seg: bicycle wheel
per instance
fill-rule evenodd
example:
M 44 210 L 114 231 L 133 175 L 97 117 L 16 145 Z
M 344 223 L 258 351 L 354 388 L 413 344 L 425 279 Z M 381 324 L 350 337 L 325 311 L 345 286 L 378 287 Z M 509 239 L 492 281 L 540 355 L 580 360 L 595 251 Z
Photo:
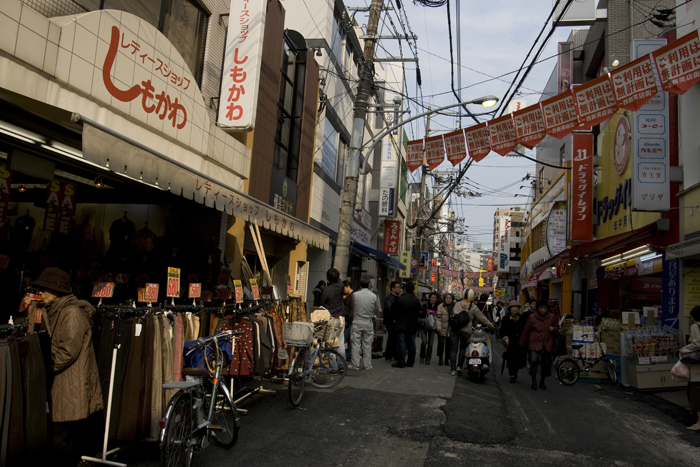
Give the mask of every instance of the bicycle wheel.
M 573 359 L 567 358 L 562 361 L 557 369 L 557 374 L 559 381 L 566 385 L 572 385 L 576 383 L 579 377 L 580 369 L 577 362 Z
M 305 381 L 304 374 L 305 359 L 306 349 L 303 348 L 296 351 L 297 354 L 291 365 L 288 384 L 288 392 L 290 401 L 294 406 L 298 406 L 303 398 Z
M 605 372 L 608 378 L 612 384 L 616 384 L 617 380 L 617 378 L 616 369 L 614 364 L 611 359 L 606 358 L 604 362 Z
M 322 389 L 329 389 L 334 387 L 340 383 L 344 378 L 346 373 L 346 363 L 345 359 L 341 354 L 334 350 L 328 349 L 322 349 L 313 363 L 313 377 L 310 382 L 312 386 Z
M 161 444 L 161 467 L 189 467 L 192 459 L 193 447 L 190 440 L 194 425 L 194 417 L 192 403 L 190 394 L 185 392 L 177 396 L 175 400 L 171 401 L 166 417 Z
M 238 439 L 240 420 L 235 405 L 230 396 L 227 387 L 221 382 L 219 382 L 215 408 L 211 424 L 219 428 L 212 433 L 217 444 L 225 449 L 229 449 L 235 445 Z

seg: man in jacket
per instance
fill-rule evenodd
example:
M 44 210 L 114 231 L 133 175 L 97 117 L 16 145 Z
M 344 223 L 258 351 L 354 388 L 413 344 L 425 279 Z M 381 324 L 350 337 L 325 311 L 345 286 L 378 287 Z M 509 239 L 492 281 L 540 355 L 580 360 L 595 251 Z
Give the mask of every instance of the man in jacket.
M 320 302 L 320 306 L 326 308 L 330 313 L 332 318 L 339 319 L 345 315 L 345 307 L 343 299 L 344 295 L 344 284 L 340 277 L 340 273 L 335 267 L 328 270 L 326 275 L 328 284 L 324 289 L 321 295 Z M 338 347 L 335 349 L 342 355 L 346 354 L 345 343 L 345 334 L 343 330 L 338 337 Z
M 387 342 L 384 356 L 387 361 L 391 361 L 395 359 L 397 346 L 397 332 L 394 321 L 393 312 L 393 306 L 403 290 L 400 281 L 392 281 L 390 285 L 390 293 L 385 300 L 383 310 L 383 322 L 384 326 L 387 331 Z
M 349 369 L 360 370 L 360 353 L 363 352 L 363 364 L 364 370 L 370 370 L 372 367 L 371 361 L 372 355 L 372 345 L 374 338 L 374 321 L 381 310 L 379 299 L 370 289 L 371 285 L 370 281 L 367 277 L 363 277 L 360 281 L 361 289 L 351 294 L 353 314 L 352 335 L 352 364 Z
M 51 341 L 51 369 L 54 378 L 50 397 L 54 439 L 54 465 L 76 465 L 80 460 L 80 456 L 91 452 L 94 435 L 101 432 L 100 427 L 103 405 L 97 365 L 92 340 L 93 317 L 95 310 L 88 302 L 78 300 L 72 293 L 69 274 L 57 268 L 46 268 L 32 286 L 38 289 L 43 300 L 47 307 L 47 328 Z
M 401 368 L 412 368 L 414 364 L 416 351 L 415 342 L 415 337 L 418 327 L 418 317 L 422 307 L 420 302 L 414 294 L 414 284 L 409 282 L 405 285 L 404 289 L 405 293 L 400 296 L 396 301 L 393 306 L 392 314 L 394 318 L 395 326 L 398 333 L 397 338 L 397 349 L 396 362 L 392 364 L 392 367 Z
M 453 315 L 458 315 L 463 312 L 469 314 L 469 321 L 459 331 L 451 333 L 451 354 L 450 358 L 451 372 L 453 376 L 457 374 L 461 375 L 465 357 L 465 351 L 472 332 L 472 324 L 476 320 L 485 326 L 490 330 L 494 330 L 494 325 L 489 321 L 477 305 L 474 290 L 469 290 L 465 295 L 464 300 L 457 302 L 453 311 Z M 485 337 L 489 349 L 493 351 L 488 333 Z
M 350 361 L 352 354 L 352 341 L 351 337 L 352 325 L 354 317 L 353 304 L 353 300 L 354 292 L 352 288 L 352 284 L 350 280 L 343 281 L 344 287 L 344 303 L 345 313 L 344 311 L 345 322 L 344 339 L 347 345 L 347 348 L 345 353 L 346 361 Z

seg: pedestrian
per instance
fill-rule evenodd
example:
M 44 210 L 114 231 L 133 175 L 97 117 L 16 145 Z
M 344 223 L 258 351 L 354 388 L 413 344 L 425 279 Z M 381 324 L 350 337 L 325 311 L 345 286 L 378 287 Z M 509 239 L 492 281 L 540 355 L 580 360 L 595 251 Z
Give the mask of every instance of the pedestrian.
M 345 350 L 346 361 L 351 360 L 352 350 L 352 341 L 351 336 L 352 328 L 352 324 L 354 316 L 352 300 L 352 297 L 354 293 L 350 279 L 343 282 L 344 286 L 344 304 L 345 314 L 344 312 L 345 321 L 344 338 L 346 345 L 346 352 Z
M 340 272 L 335 268 L 330 268 L 326 274 L 328 285 L 324 288 L 320 298 L 320 305 L 329 311 L 333 319 L 340 320 L 345 315 L 345 308 L 343 300 L 344 292 L 344 284 L 340 277 Z M 338 346 L 336 349 L 341 355 L 345 355 L 345 334 L 344 329 L 338 334 Z
M 32 285 L 38 290 L 46 307 L 47 321 L 47 330 L 51 340 L 51 359 L 50 368 L 53 378 L 50 396 L 50 414 L 53 425 L 53 442 L 54 456 L 52 465 L 77 465 L 81 455 L 90 454 L 99 444 L 99 439 L 95 439 L 103 419 L 103 402 L 95 353 L 92 341 L 92 328 L 95 309 L 89 302 L 79 300 L 74 296 L 70 287 L 70 276 L 60 268 L 50 267 L 45 269 Z
M 423 324 L 419 330 L 421 340 L 420 355 L 420 362 L 430 365 L 431 358 L 433 351 L 433 346 L 435 335 L 435 329 L 427 329 L 425 323 L 429 321 L 428 316 L 429 314 L 432 318 L 432 323 L 436 322 L 436 316 L 439 303 L 439 294 L 436 292 L 431 292 L 426 303 L 422 307 L 419 317 Z
M 529 300 L 528 305 L 525 310 L 522 311 L 522 315 L 525 320 L 525 322 L 527 322 L 530 316 L 536 312 L 538 307 L 538 303 L 536 299 L 533 299 Z
M 436 317 L 436 332 L 438 336 L 438 345 L 437 349 L 438 359 L 438 365 L 449 364 L 450 360 L 450 354 L 451 344 L 450 335 L 451 331 L 449 325 L 449 318 L 453 315 L 453 311 L 455 304 L 454 295 L 450 293 L 446 293 L 443 303 L 438 306 Z
M 690 407 L 697 417 L 695 424 L 687 427 L 688 430 L 695 431 L 700 431 L 700 363 L 690 365 L 690 379 L 687 386 L 687 395 Z M 694 352 L 700 351 L 700 306 L 696 306 L 690 312 L 692 323 L 690 327 L 690 338 L 688 344 L 679 350 L 682 355 Z
M 321 296 L 323 291 L 326 286 L 326 282 L 322 280 L 321 280 L 313 290 L 312 292 L 314 296 L 313 306 L 316 307 L 320 306 L 320 302 Z
M 499 299 L 493 311 L 494 321 L 493 321 L 496 328 L 496 337 L 502 337 L 500 333 L 500 328 L 503 320 L 509 313 L 506 307 L 503 306 L 503 302 Z
M 393 306 L 393 313 L 395 321 L 395 325 L 398 332 L 397 339 L 397 350 L 396 361 L 391 367 L 402 368 L 406 367 L 410 368 L 414 367 L 416 350 L 415 345 L 415 336 L 418 329 L 418 319 L 421 309 L 421 305 L 418 299 L 414 294 L 414 284 L 410 282 L 404 286 L 404 293 L 396 301 Z
M 350 295 L 354 315 L 352 329 L 352 363 L 348 368 L 356 370 L 360 370 L 360 353 L 363 353 L 363 366 L 364 370 L 370 370 L 372 367 L 372 351 L 371 349 L 374 338 L 374 322 L 381 310 L 379 299 L 370 289 L 371 285 L 370 281 L 366 276 L 360 279 L 360 290 Z
M 507 310 L 510 312 L 503 319 L 501 323 L 500 332 L 503 344 L 506 348 L 505 357 L 510 379 L 510 383 L 515 383 L 517 380 L 517 375 L 518 371 L 526 366 L 527 353 L 524 347 L 520 347 L 520 339 L 525 326 L 525 321 L 520 312 L 521 305 L 515 300 L 511 300 L 508 304 Z
M 392 281 L 390 285 L 390 292 L 387 296 L 384 302 L 383 313 L 383 323 L 384 327 L 387 331 L 387 340 L 385 354 L 384 354 L 386 361 L 394 361 L 396 356 L 397 342 L 397 331 L 395 325 L 393 314 L 393 306 L 396 301 L 402 292 L 402 287 L 400 281 Z
M 478 308 L 484 315 L 489 322 L 494 323 L 494 317 L 493 308 L 490 302 L 489 303 L 490 298 L 487 293 L 482 293 L 479 297 L 477 304 Z
M 477 305 L 475 292 L 470 289 L 465 295 L 464 300 L 457 302 L 453 310 L 453 316 L 468 312 L 469 316 L 467 323 L 458 330 L 451 329 L 451 356 L 450 354 L 451 375 L 454 376 L 457 374 L 462 375 L 462 369 L 464 365 L 465 353 L 469 338 L 472 332 L 472 324 L 476 319 L 490 330 L 494 329 L 493 324 L 486 318 L 481 310 Z M 490 340 L 490 336 L 486 334 L 484 337 L 490 350 L 492 348 Z
M 557 329 L 557 317 L 550 312 L 548 304 L 544 301 L 539 304 L 536 313 L 531 314 L 526 323 L 519 344 L 528 348 L 530 368 L 529 373 L 532 378 L 532 389 L 537 391 L 537 367 L 541 366 L 539 389 L 546 389 L 545 382 L 546 377 L 551 376 L 552 358 L 552 353 L 554 346 L 554 333 Z

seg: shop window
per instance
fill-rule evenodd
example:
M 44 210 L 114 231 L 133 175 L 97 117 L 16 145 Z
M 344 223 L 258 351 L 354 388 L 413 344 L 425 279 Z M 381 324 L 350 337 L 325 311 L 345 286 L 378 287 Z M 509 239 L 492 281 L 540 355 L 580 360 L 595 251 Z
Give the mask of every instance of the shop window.
M 182 56 L 186 65 L 187 65 L 197 81 L 201 83 L 204 50 L 204 46 L 207 29 L 208 16 L 205 12 L 195 1 L 181 0 L 171 0 L 171 2 L 165 1 L 163 8 L 163 16 L 160 29 Z

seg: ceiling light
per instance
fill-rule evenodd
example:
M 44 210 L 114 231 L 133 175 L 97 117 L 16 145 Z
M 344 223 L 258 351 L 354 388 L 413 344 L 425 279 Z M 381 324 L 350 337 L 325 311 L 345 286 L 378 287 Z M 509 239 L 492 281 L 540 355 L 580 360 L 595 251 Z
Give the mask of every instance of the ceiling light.
M 615 58 L 614 53 L 612 56 L 613 60 L 612 60 L 611 64 L 613 67 L 617 67 L 620 63 L 620 61 L 619 60 Z
M 25 186 L 24 185 L 20 185 L 18 189 L 18 190 L 20 193 L 24 193 L 26 190 Z
M 640 257 L 640 261 L 644 262 L 658 258 L 662 256 L 662 254 L 661 253 L 653 252 L 646 255 Z
M 103 183 L 102 178 L 103 177 L 99 176 L 95 178 L 95 180 L 94 184 L 95 188 L 99 188 L 98 189 L 103 187 Z
M 40 135 L 3 121 L 0 121 L 0 133 L 5 134 L 29 143 L 44 143 L 45 139 Z

